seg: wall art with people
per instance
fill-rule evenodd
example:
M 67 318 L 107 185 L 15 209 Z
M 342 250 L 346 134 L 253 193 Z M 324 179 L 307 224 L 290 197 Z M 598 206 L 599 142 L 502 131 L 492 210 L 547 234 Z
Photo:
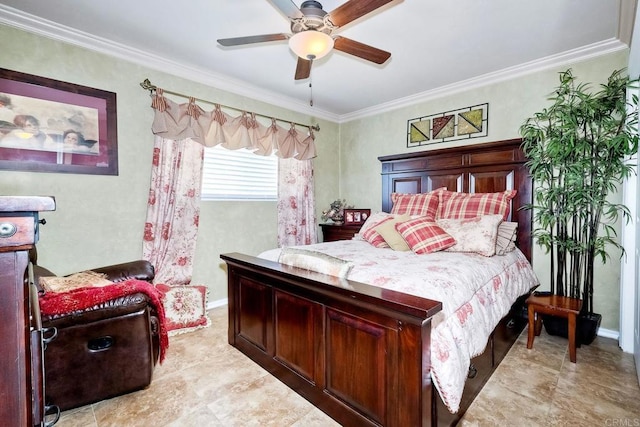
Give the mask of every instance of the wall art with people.
M 15 148 L 25 150 L 33 150 L 99 155 L 99 143 L 98 138 L 99 132 L 98 111 L 92 108 L 33 98 L 19 95 L 0 92 L 0 148 Z

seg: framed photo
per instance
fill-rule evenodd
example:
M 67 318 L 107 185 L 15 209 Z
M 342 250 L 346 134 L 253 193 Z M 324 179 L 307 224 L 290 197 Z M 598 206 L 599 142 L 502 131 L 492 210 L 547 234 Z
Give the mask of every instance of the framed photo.
M 118 175 L 116 94 L 97 89 L 0 68 L 0 169 L 22 171 L 112 175 Z
M 364 223 L 368 218 L 370 214 L 370 209 L 344 209 L 344 225 L 360 225 Z

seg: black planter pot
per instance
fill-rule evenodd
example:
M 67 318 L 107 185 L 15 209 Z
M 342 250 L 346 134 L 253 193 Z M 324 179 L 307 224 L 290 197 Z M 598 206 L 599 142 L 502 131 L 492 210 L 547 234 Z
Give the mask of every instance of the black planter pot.
M 592 343 L 596 337 L 602 318 L 601 314 L 595 313 L 587 314 L 589 313 L 581 314 L 577 317 L 576 336 L 576 341 L 578 345 L 583 344 L 588 345 Z M 564 318 L 547 315 L 543 315 L 543 324 L 547 333 L 552 335 L 568 338 L 568 319 Z

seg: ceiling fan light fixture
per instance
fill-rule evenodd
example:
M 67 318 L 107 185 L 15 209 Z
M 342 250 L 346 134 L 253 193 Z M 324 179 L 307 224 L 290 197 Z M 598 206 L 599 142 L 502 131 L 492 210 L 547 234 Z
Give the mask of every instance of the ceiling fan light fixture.
M 332 37 L 326 33 L 314 30 L 306 30 L 298 33 L 289 38 L 289 47 L 296 55 L 304 59 L 311 60 L 319 59 L 325 56 L 333 49 L 334 41 Z

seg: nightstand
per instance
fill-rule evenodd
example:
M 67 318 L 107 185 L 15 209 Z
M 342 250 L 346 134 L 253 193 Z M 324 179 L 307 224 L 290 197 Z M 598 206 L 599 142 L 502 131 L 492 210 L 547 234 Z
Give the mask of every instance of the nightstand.
M 323 234 L 323 241 L 326 242 L 342 240 L 349 240 L 353 238 L 356 233 L 358 233 L 362 225 L 338 225 L 331 223 L 326 223 L 324 224 L 320 224 Z

